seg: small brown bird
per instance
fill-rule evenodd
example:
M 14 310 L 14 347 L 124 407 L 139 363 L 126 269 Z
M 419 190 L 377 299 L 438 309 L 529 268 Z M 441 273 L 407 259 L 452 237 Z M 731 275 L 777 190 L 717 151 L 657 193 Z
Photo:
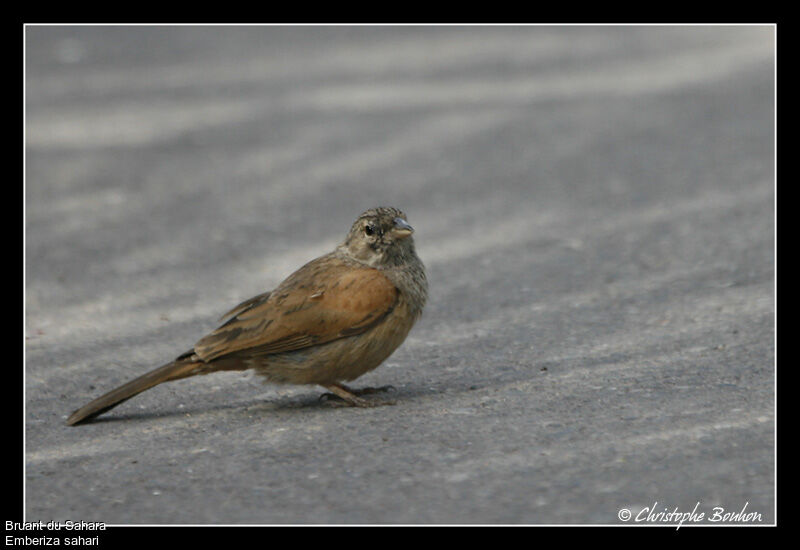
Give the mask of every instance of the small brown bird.
M 72 413 L 66 423 L 74 425 L 96 417 L 132 397 L 160 383 L 213 372 L 252 369 L 272 383 L 319 384 L 351 406 L 371 406 L 375 404 L 358 396 L 376 389 L 353 390 L 341 383 L 356 378 L 377 367 L 402 343 L 421 313 L 427 298 L 427 283 L 424 267 L 415 250 L 411 227 L 402 211 L 387 206 L 364 211 L 355 222 L 345 240 L 332 252 L 309 262 L 291 275 L 274 289 L 239 304 L 220 318 L 229 320 L 198 341 L 194 347 L 174 360 L 98 398 Z

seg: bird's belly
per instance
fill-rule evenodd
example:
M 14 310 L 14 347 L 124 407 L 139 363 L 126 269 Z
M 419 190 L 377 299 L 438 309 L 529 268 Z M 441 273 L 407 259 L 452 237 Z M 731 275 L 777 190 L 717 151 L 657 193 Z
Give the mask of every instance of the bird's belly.
M 409 313 L 405 303 L 401 301 L 392 313 L 378 325 L 363 333 L 297 351 L 250 358 L 251 366 L 257 373 L 273 383 L 310 384 L 328 384 L 336 382 L 352 380 L 377 367 L 397 349 L 405 339 L 415 320 Z

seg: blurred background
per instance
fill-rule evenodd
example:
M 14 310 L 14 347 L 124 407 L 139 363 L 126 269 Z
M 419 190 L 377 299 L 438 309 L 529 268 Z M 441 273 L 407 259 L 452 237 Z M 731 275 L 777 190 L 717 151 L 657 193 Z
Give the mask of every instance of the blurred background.
M 775 30 L 773 26 L 525 26 L 385 27 L 363 26 L 27 26 L 25 30 L 26 402 L 26 520 L 64 519 L 121 523 L 618 523 L 619 509 L 641 510 L 657 501 L 666 508 L 748 510 L 774 522 Z M 176 356 L 214 327 L 216 318 L 239 301 L 269 289 L 302 264 L 336 246 L 361 210 L 390 204 L 406 211 L 429 276 L 432 294 L 424 316 L 399 352 L 355 385 L 395 385 L 398 406 L 363 411 L 331 409 L 317 402 L 318 388 L 281 388 L 229 373 L 160 386 L 126 403 L 95 424 L 66 429 L 63 419 L 86 400 Z

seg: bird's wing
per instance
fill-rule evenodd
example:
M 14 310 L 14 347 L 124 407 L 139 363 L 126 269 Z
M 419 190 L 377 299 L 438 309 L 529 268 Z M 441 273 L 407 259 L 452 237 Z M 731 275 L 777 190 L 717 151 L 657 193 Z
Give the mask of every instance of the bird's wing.
M 292 351 L 361 333 L 382 320 L 395 306 L 399 292 L 383 273 L 373 268 L 354 266 L 332 256 L 327 256 L 306 264 L 275 289 L 265 300 L 252 299 L 235 308 L 236 316 L 195 344 L 194 351 L 205 362 L 230 354 L 247 350 L 258 355 Z
M 271 291 L 263 293 L 244 301 L 222 315 L 218 320 L 221 321 L 231 318 L 248 309 L 264 302 L 269 298 Z

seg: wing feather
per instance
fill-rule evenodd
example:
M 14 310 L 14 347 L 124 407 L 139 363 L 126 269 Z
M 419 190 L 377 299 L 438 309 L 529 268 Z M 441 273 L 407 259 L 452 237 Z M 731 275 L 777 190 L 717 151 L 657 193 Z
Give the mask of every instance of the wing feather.
M 266 301 L 271 293 L 271 291 L 263 293 L 244 301 L 222 315 L 218 320 L 222 321 L 226 319 L 231 318 L 242 312 Z
M 242 303 L 225 316 L 233 315 L 227 322 L 195 344 L 194 352 L 206 362 L 228 355 L 246 351 L 258 355 L 292 351 L 362 333 L 382 320 L 395 306 L 398 293 L 393 283 L 379 270 L 365 266 L 355 266 L 331 255 L 310 262 L 288 278 L 272 292 L 260 295 Z

